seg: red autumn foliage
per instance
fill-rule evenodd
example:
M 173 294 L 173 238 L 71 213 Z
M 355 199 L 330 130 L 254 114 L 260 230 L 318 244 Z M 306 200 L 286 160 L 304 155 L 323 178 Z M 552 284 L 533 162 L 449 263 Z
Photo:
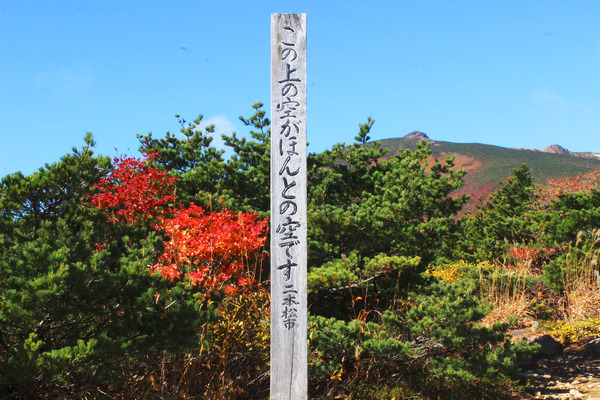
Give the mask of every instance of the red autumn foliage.
M 166 171 L 161 172 L 150 164 L 156 153 L 145 154 L 145 159 L 130 158 L 126 156 L 114 157 L 114 168 L 111 173 L 104 177 L 94 186 L 99 192 L 90 198 L 92 205 L 109 213 L 111 222 L 117 223 L 138 224 L 151 218 L 155 218 L 162 214 L 167 206 L 175 201 L 174 189 L 175 177 L 168 177 Z
M 153 228 L 164 233 L 168 238 L 164 243 L 164 252 L 158 256 L 158 262 L 149 268 L 152 273 L 160 273 L 165 279 L 172 280 L 187 278 L 194 284 L 210 290 L 223 288 L 230 294 L 238 287 L 245 286 L 253 282 L 250 266 L 260 261 L 263 256 L 262 249 L 266 241 L 267 221 L 258 219 L 258 215 L 254 213 L 237 213 L 227 210 L 216 213 L 207 213 L 201 207 L 191 204 L 186 207 L 174 208 L 176 178 L 167 176 L 167 172 L 161 172 L 149 163 L 156 154 L 149 154 L 143 159 L 130 158 L 123 156 L 114 158 L 114 170 L 95 185 L 98 192 L 90 198 L 92 205 L 107 212 L 112 223 L 140 224 L 145 221 L 154 221 Z M 97 244 L 97 250 L 103 249 L 104 244 Z
M 541 251 L 536 249 L 531 246 L 525 246 L 523 247 L 519 247 L 509 248 L 508 251 L 518 262 L 523 262 L 537 258 Z M 554 248 L 549 250 L 554 251 Z
M 546 206 L 564 194 L 581 192 L 590 193 L 591 191 L 600 189 L 600 169 L 588 173 L 566 178 L 559 178 L 550 180 L 546 185 L 538 187 L 538 202 L 541 207 Z
M 559 247 L 561 248 L 547 247 L 541 247 L 537 248 L 527 245 L 520 245 L 522 246 L 517 246 L 507 249 L 515 265 L 526 265 L 533 269 L 533 271 L 541 272 L 542 266 L 558 256 L 565 250 L 567 246 Z
M 173 217 L 160 217 L 156 228 L 163 230 L 169 238 L 165 243 L 165 249 L 157 264 L 152 267 L 152 272 L 158 272 L 167 279 L 178 279 L 185 275 L 195 284 L 211 289 L 226 285 L 237 284 L 241 286 L 250 282 L 248 266 L 261 259 L 261 250 L 266 240 L 267 220 L 258 220 L 258 215 L 254 213 L 237 213 L 227 210 L 217 213 L 205 214 L 201 207 L 191 204 L 173 212 Z

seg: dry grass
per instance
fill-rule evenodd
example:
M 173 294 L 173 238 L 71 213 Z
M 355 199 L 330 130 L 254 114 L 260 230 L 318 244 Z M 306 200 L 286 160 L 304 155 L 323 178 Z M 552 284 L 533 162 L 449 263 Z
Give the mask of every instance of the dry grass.
M 482 326 L 489 327 L 498 322 L 507 323 L 512 319 L 516 317 L 517 319 L 516 325 L 521 326 L 530 326 L 533 322 L 530 310 L 532 300 L 526 293 L 522 292 L 513 295 L 507 294 L 501 295 L 494 299 L 493 304 L 493 310 L 485 317 L 480 322 Z
M 565 293 L 566 305 L 566 314 L 568 322 L 581 322 L 593 318 L 600 318 L 600 288 L 597 283 L 588 279 L 581 279 L 571 284 L 569 290 Z
M 568 323 L 577 323 L 600 317 L 600 269 L 598 263 L 600 256 L 600 228 L 590 232 L 580 233 L 575 244 L 565 254 L 561 277 L 564 289 L 562 295 L 554 295 L 556 299 L 551 302 L 556 308 L 557 314 Z M 493 310 L 480 322 L 487 327 L 496 322 L 507 322 L 517 320 L 516 325 L 520 327 L 531 325 L 534 321 L 534 316 L 531 311 L 534 300 L 546 299 L 548 293 L 539 292 L 537 297 L 527 287 L 527 280 L 533 278 L 539 278 L 540 269 L 533 264 L 531 259 L 523 258 L 512 264 L 499 266 L 498 270 L 502 272 L 502 276 L 496 271 L 492 277 L 491 284 L 481 296 L 493 305 Z
M 569 249 L 566 259 L 566 263 L 563 274 L 565 305 L 565 314 L 567 322 L 581 322 L 591 318 L 595 318 L 600 317 L 600 310 L 598 306 L 600 303 L 600 269 L 598 263 L 600 256 L 600 229 L 595 229 L 587 234 L 582 232 L 578 235 L 575 246 Z
M 492 311 L 481 321 L 482 326 L 491 327 L 496 322 L 508 323 L 512 320 L 513 324 L 520 326 L 529 326 L 533 321 L 530 310 L 533 298 L 527 289 L 527 279 L 532 275 L 531 266 L 531 262 L 522 262 L 515 265 L 504 265 L 494 271 L 491 278 L 491 284 L 484 295 L 482 292 L 482 297 L 488 300 L 493 307 Z M 516 323 L 513 322 L 516 317 Z
M 557 314 L 568 323 L 582 322 L 595 318 L 600 318 L 600 269 L 598 264 L 600 257 L 600 229 L 596 229 L 590 232 L 580 232 L 574 245 L 570 247 L 565 255 L 562 270 L 562 280 L 564 292 L 551 302 L 555 305 Z M 481 297 L 493 305 L 493 310 L 480 322 L 487 327 L 496 322 L 507 322 L 517 320 L 516 325 L 521 327 L 531 325 L 535 319 L 531 311 L 534 300 L 545 299 L 547 294 L 538 293 L 538 298 L 527 288 L 527 280 L 533 278 L 539 278 L 540 267 L 535 265 L 529 257 L 515 258 L 514 263 L 499 266 L 498 271 L 492 275 L 490 283 Z

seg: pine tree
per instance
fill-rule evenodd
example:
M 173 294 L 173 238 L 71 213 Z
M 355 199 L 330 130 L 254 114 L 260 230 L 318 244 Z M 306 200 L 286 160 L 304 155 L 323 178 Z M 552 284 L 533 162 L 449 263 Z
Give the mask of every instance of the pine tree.
M 177 195 L 180 203 L 186 204 L 192 201 L 208 210 L 218 211 L 224 208 L 237 211 L 256 211 L 263 217 L 267 216 L 270 208 L 269 202 L 270 158 L 270 121 L 266 116 L 262 103 L 258 102 L 252 105 L 254 113 L 250 118 L 239 117 L 245 126 L 251 127 L 250 138 L 240 137 L 234 132 L 230 135 L 221 135 L 225 145 L 231 149 L 233 153 L 230 159 L 224 159 L 225 150 L 216 148 L 212 145 L 214 126 L 207 126 L 203 132 L 198 128 L 202 120 L 202 115 L 189 124 L 178 115 L 183 139 L 167 131 L 164 138 L 154 139 L 152 133 L 137 136 L 141 145 L 139 150 L 145 153 L 156 153 L 155 163 L 166 169 L 173 176 L 177 176 Z
M 16 173 L 2 179 L 0 189 L 0 361 L 0 394 L 25 397 L 39 393 L 55 393 L 55 397 L 76 396 L 78 388 L 118 384 L 121 378 L 133 373 L 130 368 L 142 361 L 152 364 L 165 352 L 176 352 L 194 346 L 199 326 L 207 316 L 201 313 L 192 289 L 183 283 L 174 284 L 149 273 L 148 266 L 153 262 L 155 251 L 161 244 L 162 238 L 145 226 L 109 223 L 108 216 L 91 205 L 88 197 L 95 183 L 111 169 L 109 159 L 93 157 L 93 138 L 88 134 L 85 147 L 28 176 Z
M 456 228 L 454 217 L 467 200 L 466 196 L 452 197 L 451 193 L 463 184 L 464 171 L 453 171 L 453 157 L 448 157 L 443 163 L 436 159 L 431 167 L 428 162 L 431 152 L 428 143 L 422 142 L 416 151 L 405 150 L 387 159 L 377 143 L 364 148 L 362 141 L 351 146 L 337 145 L 332 149 L 309 159 L 309 216 L 310 224 L 309 237 L 311 245 L 309 258 L 318 265 L 357 249 L 361 255 L 370 257 L 380 253 L 409 256 L 420 256 L 426 262 L 445 253 L 444 241 Z M 372 120 L 367 124 L 361 125 L 361 138 L 365 136 L 372 125 Z
M 466 256 L 479 259 L 494 259 L 503 255 L 507 247 L 531 242 L 534 238 L 535 229 L 532 220 L 534 210 L 535 194 L 533 182 L 527 164 L 523 165 L 513 171 L 512 175 L 501 182 L 501 186 L 490 198 L 485 206 L 481 207 L 473 218 L 462 220 L 463 237 L 460 241 L 461 248 Z

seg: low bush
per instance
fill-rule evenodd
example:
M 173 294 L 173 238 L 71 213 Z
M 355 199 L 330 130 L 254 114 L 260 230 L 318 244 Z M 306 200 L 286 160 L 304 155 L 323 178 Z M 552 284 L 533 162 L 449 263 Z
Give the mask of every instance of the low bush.
M 495 324 L 489 328 L 476 323 L 482 319 L 490 308 L 477 300 L 477 286 L 471 281 L 464 280 L 454 283 L 434 282 L 422 287 L 420 291 L 407 298 L 400 309 L 385 311 L 376 322 L 368 322 L 363 319 L 355 319 L 348 322 L 315 316 L 311 318 L 311 333 L 310 337 L 312 389 L 316 398 L 331 398 L 342 394 L 346 396 L 369 387 L 375 392 L 380 385 L 423 394 L 442 399 L 461 399 L 467 396 L 476 396 L 480 398 L 499 398 L 517 378 L 520 362 L 533 355 L 535 350 L 524 343 L 512 344 L 506 334 L 507 324 Z

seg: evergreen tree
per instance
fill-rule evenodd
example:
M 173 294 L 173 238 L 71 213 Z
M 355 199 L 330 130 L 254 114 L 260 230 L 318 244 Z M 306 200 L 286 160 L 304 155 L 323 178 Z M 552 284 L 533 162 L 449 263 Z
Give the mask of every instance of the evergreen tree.
M 247 211 L 251 210 L 257 212 L 264 217 L 268 216 L 270 208 L 270 143 L 271 131 L 268 127 L 270 126 L 270 121 L 266 116 L 262 103 L 257 102 L 251 106 L 255 110 L 253 115 L 247 119 L 241 116 L 239 118 L 245 126 L 250 128 L 250 140 L 243 137 L 238 137 L 235 132 L 231 136 L 223 135 L 224 144 L 233 150 L 233 155 L 225 166 L 226 178 L 221 183 L 222 190 L 227 199 L 231 199 L 228 206 L 233 209 Z
M 137 135 L 140 142 L 140 152 L 148 154 L 156 154 L 155 162 L 169 171 L 172 176 L 177 176 L 177 195 L 181 203 L 195 202 L 210 209 L 217 200 L 212 197 L 220 197 L 219 183 L 225 176 L 225 170 L 224 151 L 216 149 L 212 144 L 213 140 L 214 125 L 207 126 L 203 131 L 199 127 L 203 118 L 202 114 L 192 122 L 188 122 L 179 115 L 175 115 L 181 126 L 182 139 L 167 131 L 163 138 L 155 139 L 151 131 L 146 135 Z
M 462 178 L 466 172 L 453 170 L 453 158 L 449 157 L 443 162 L 436 160 L 429 167 L 430 147 L 426 142 L 421 142 L 415 151 L 406 150 L 386 159 L 377 142 L 364 148 L 362 140 L 372 125 L 371 119 L 367 124 L 361 125 L 360 141 L 351 146 L 337 145 L 332 149 L 309 159 L 309 222 L 310 258 L 312 265 L 318 265 L 356 250 L 363 256 L 371 257 L 379 253 L 409 256 L 420 256 L 425 263 L 447 252 L 445 241 L 455 231 L 454 217 L 467 200 L 467 196 L 451 197 L 451 193 L 463 185 Z
M 540 234 L 541 238 L 546 242 L 548 246 L 559 246 L 569 244 L 574 244 L 580 232 L 588 234 L 600 226 L 600 191 L 591 189 L 590 193 L 581 192 L 575 193 L 565 193 L 551 203 L 546 211 L 538 214 L 538 218 L 541 222 L 542 231 Z
M 107 216 L 88 204 L 92 185 L 110 170 L 109 159 L 93 157 L 91 135 L 87 135 L 85 147 L 28 176 L 16 173 L 1 180 L 0 191 L 0 394 L 21 397 L 33 396 L 37 393 L 55 393 L 54 397 L 76 396 L 77 388 L 118 385 L 120 378 L 132 373 L 131 368 L 143 361 L 151 365 L 165 352 L 175 352 L 194 346 L 199 324 L 205 319 L 200 312 L 192 290 L 183 284 L 173 284 L 149 273 L 148 268 L 163 239 L 145 227 L 108 223 Z
M 523 164 L 518 168 L 514 169 L 511 176 L 501 182 L 501 186 L 490 198 L 484 207 L 480 207 L 476 215 L 471 218 L 467 218 L 462 220 L 463 238 L 459 243 L 464 255 L 475 259 L 495 259 L 505 254 L 507 247 L 517 244 L 530 243 L 534 238 L 535 229 L 531 221 L 533 216 L 535 197 L 534 185 L 527 165 Z
M 240 117 L 241 121 L 251 129 L 250 133 L 251 139 L 240 137 L 234 131 L 231 136 L 221 135 L 225 145 L 233 150 L 232 158 L 225 160 L 223 149 L 217 149 L 212 145 L 214 126 L 207 126 L 203 132 L 198 127 L 203 119 L 202 114 L 190 124 L 178 115 L 183 139 L 167 131 L 164 138 L 154 139 L 152 133 L 137 136 L 141 144 L 140 151 L 147 153 L 157 152 L 156 163 L 167 170 L 174 176 L 178 176 L 177 193 L 180 202 L 185 203 L 194 202 L 209 210 L 218 211 L 224 208 L 237 211 L 256 211 L 263 217 L 267 216 L 270 208 L 269 202 L 270 158 L 270 122 L 262 108 L 263 104 L 258 102 L 253 104 L 254 114 L 248 118 Z

